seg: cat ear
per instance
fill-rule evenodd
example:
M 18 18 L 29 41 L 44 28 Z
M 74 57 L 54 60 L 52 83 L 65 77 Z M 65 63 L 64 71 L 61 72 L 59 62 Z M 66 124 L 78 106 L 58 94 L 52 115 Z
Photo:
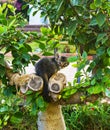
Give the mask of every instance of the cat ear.
M 54 48 L 54 57 L 57 62 L 59 59 L 58 48 Z

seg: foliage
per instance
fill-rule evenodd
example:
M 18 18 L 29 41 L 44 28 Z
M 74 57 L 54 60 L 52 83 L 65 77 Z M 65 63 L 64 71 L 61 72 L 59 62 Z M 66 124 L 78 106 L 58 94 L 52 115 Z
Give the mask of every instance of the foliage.
M 2 88 L 0 90 L 0 129 L 7 128 L 5 129 L 10 129 L 10 130 L 15 128 L 21 130 L 28 129 L 30 123 L 31 124 L 33 125 L 29 128 L 33 130 L 36 129 L 36 125 L 37 115 L 38 111 L 44 111 L 47 106 L 47 105 L 46 101 L 45 103 L 42 97 L 39 93 L 36 93 L 32 91 L 28 91 L 25 95 L 20 94 L 16 94 L 16 90 L 15 87 L 11 86 L 3 87 L 2 85 Z
M 41 33 L 39 37 L 39 39 L 35 39 L 36 45 L 38 45 L 38 47 L 41 54 L 42 52 L 42 55 L 48 55 L 46 56 L 50 55 L 53 55 L 54 49 L 54 48 L 59 46 L 59 44 L 63 37 L 61 33 L 55 33 L 55 31 L 50 28 L 47 28 L 41 27 L 40 32 L 41 30 Z
M 60 31 L 61 33 L 68 42 L 69 40 L 69 44 L 75 45 L 77 50 L 77 56 L 76 56 L 69 58 L 69 62 L 74 62 L 73 66 L 78 68 L 78 71 L 75 76 L 72 86 L 79 91 L 81 89 L 79 88 L 86 90 L 88 94 L 97 94 L 103 92 L 107 92 L 110 85 L 109 77 L 110 73 L 110 67 L 109 69 L 110 61 L 110 50 L 109 46 L 110 34 L 109 35 L 110 29 L 110 1 L 108 0 L 86 0 L 82 1 L 78 0 L 47 0 L 35 1 L 33 0 L 29 3 L 33 4 L 33 7 L 37 10 L 33 13 L 34 15 L 37 11 L 41 10 L 41 17 L 49 18 L 51 28 L 57 33 Z M 89 55 L 93 55 L 93 59 L 91 62 L 88 58 Z M 77 83 L 77 78 L 81 77 L 80 84 Z M 69 96 L 69 92 L 67 92 L 67 97 Z M 70 90 L 70 94 L 71 96 L 71 92 Z
M 48 104 L 44 101 L 42 96 L 41 96 L 39 92 L 28 91 L 26 94 L 26 100 L 25 105 L 27 109 L 30 113 L 30 115 L 36 116 L 39 111 L 44 111 L 46 108 Z
M 11 86 L 4 88 L 6 89 L 2 88 L 0 90 L 0 129 L 1 129 L 8 124 L 8 123 L 10 119 L 11 123 L 21 123 L 22 121 L 22 117 L 23 115 L 21 111 L 20 113 L 20 108 L 17 106 L 19 105 L 21 101 L 20 97 L 17 96 L 13 94 L 15 90 L 14 91 L 14 87 L 9 87 Z M 15 119 L 16 117 L 16 121 Z
M 31 92 L 31 98 L 29 93 L 28 95 L 27 93 L 26 97 L 20 94 L 21 93 L 16 93 L 15 86 L 11 86 L 10 87 L 9 82 L 6 76 L 5 59 L 7 57 L 5 57 L 7 53 L 11 53 L 12 55 L 12 63 L 13 71 L 16 72 L 22 72 L 23 74 L 24 67 L 26 67 L 29 63 L 33 62 L 34 63 L 39 57 L 35 55 L 31 55 L 32 50 L 30 46 L 30 45 L 27 44 L 30 39 L 32 40 L 39 37 L 38 36 L 37 33 L 24 32 L 20 30 L 26 23 L 26 21 L 25 21 L 20 13 L 16 14 L 15 13 L 15 9 L 12 5 L 4 3 L 1 7 L 0 5 L 0 82 L 2 79 L 2 86 L 0 83 L 0 129 L 3 129 L 6 125 L 13 124 L 22 124 L 25 113 L 25 112 L 31 115 L 30 116 L 34 115 L 36 116 L 39 109 L 43 109 L 46 107 L 46 103 L 44 102 L 42 97 L 40 96 L 37 99 L 37 95 L 39 95 L 40 94 L 32 94 Z M 32 101 L 34 97 L 35 100 L 34 101 L 30 103 L 29 100 Z M 23 111 L 22 113 L 21 108 L 25 109 L 25 111 Z M 27 98 L 27 100 L 25 99 L 23 98 Z M 27 101 L 25 104 L 25 100 Z M 36 124 L 36 122 L 33 123 Z
M 7 129 L 14 130 L 12 129 L 23 130 L 27 130 L 29 126 L 30 128 L 30 129 L 34 130 L 34 129 L 36 130 L 36 121 L 37 117 L 32 115 L 30 115 L 30 111 L 26 108 L 25 103 L 25 96 L 20 97 L 20 96 L 15 95 L 14 92 L 17 91 L 13 89 L 15 88 L 10 86 L 4 90 L 4 88 L 0 89 L 1 90 L 0 93 L 0 129 L 9 130 Z M 31 127 L 30 125 L 31 123 Z M 9 88 L 10 87 L 12 88 Z
M 14 72 L 23 71 L 23 68 L 27 66 L 31 62 L 33 62 L 40 57 L 34 55 L 32 56 L 29 54 L 32 52 L 32 48 L 26 43 L 30 40 L 34 39 L 36 43 L 43 55 L 48 55 L 53 54 L 52 50 L 56 47 L 59 47 L 60 40 L 66 40 L 71 45 L 75 45 L 77 55 L 69 58 L 68 61 L 73 63 L 73 67 L 77 67 L 78 71 L 75 75 L 75 77 L 72 84 L 68 83 L 69 88 L 64 89 L 62 93 L 62 98 L 68 98 L 72 94 L 78 91 L 84 91 L 86 96 L 93 94 L 98 94 L 105 91 L 107 96 L 110 96 L 109 85 L 110 87 L 110 82 L 109 78 L 110 74 L 110 67 L 109 69 L 110 61 L 110 49 L 109 45 L 110 33 L 109 35 L 110 27 L 110 0 L 82 0 L 84 1 L 76 0 L 43 0 L 39 1 L 31 0 L 30 2 L 36 9 L 35 13 L 39 10 L 41 10 L 41 16 L 49 19 L 51 29 L 41 28 L 41 35 L 34 33 L 20 31 L 19 28 L 25 26 L 25 22 L 20 13 L 15 16 L 15 9 L 12 5 L 4 3 L 0 8 L 0 51 L 3 51 L 0 54 L 0 77 L 4 85 L 0 89 L 0 103 L 0 127 L 3 128 L 8 122 L 15 123 L 17 122 L 22 124 L 24 113 L 21 113 L 19 105 L 23 100 L 17 96 L 15 90 L 10 86 L 8 84 L 5 73 L 6 72 L 5 63 L 5 55 L 9 52 L 11 52 L 13 58 L 12 61 L 12 65 Z M 32 115 L 36 115 L 38 111 L 45 108 L 47 104 L 46 104 L 41 96 L 37 93 L 30 92 L 26 94 L 27 101 L 22 105 L 26 104 L 26 110 Z M 89 108 L 82 107 L 84 108 L 83 115 L 80 115 L 81 117 L 85 116 L 85 113 L 92 114 Z M 93 59 L 91 62 L 87 57 L 92 54 L 94 53 Z M 72 117 L 76 114 L 76 119 L 78 124 L 77 116 L 79 111 L 76 110 L 76 113 L 73 112 L 70 114 L 73 114 Z M 95 108 L 104 116 L 104 111 L 100 110 L 100 108 Z M 80 124 L 79 128 L 83 128 L 83 124 L 79 120 Z M 29 14 L 32 8 L 30 8 L 28 12 Z M 104 122 L 108 128 L 108 123 Z M 78 80 L 80 76 L 80 84 Z M 77 110 L 81 110 L 80 106 Z M 110 112 L 107 110 L 108 114 Z M 91 115 L 90 118 L 85 119 L 91 119 Z M 74 125 L 74 123 L 69 123 Z
M 2 79 L 5 75 L 4 67 L 5 63 L 4 64 L 5 55 L 9 52 L 11 52 L 13 58 L 12 63 L 12 65 L 14 69 L 14 71 L 18 71 L 23 70 L 21 69 L 29 64 L 32 59 L 31 55 L 29 53 L 32 51 L 30 46 L 27 44 L 26 43 L 29 37 L 29 34 L 24 32 L 21 32 L 18 27 L 23 27 L 25 25 L 26 21 L 24 21 L 24 20 L 20 14 L 15 15 L 15 8 L 11 5 L 4 3 L 0 8 L 0 51 L 4 52 L 2 53 L 0 53 L 0 71 L 4 72 L 0 74 L 0 76 Z M 10 16 L 9 13 L 7 16 L 7 12 L 9 11 L 11 12 Z
M 110 126 L 110 115 L 109 117 L 110 111 L 110 106 L 106 104 L 101 104 L 97 106 L 97 104 L 93 105 L 94 104 L 89 104 L 86 106 L 85 104 L 84 106 L 74 105 L 63 107 L 63 112 L 65 120 L 66 126 L 67 126 L 67 130 L 94 130 L 92 129 L 97 130 L 109 130 Z
M 54 32 L 56 31 L 51 29 L 52 28 L 41 27 L 40 30 L 39 38 L 35 39 L 34 40 L 33 44 L 31 41 L 30 47 L 31 46 L 34 52 L 41 53 L 41 54 L 46 56 L 51 55 L 55 54 L 54 53 L 54 48 L 58 48 L 59 52 L 60 53 L 64 53 L 69 51 L 69 53 L 71 52 L 75 52 L 75 47 L 72 45 L 68 45 L 68 43 L 69 42 L 65 41 L 65 37 L 61 34 L 60 29 L 58 33 Z

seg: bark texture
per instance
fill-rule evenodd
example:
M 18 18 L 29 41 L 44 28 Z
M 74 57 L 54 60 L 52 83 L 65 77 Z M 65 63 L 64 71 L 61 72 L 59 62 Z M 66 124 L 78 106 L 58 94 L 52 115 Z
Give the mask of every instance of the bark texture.
M 38 117 L 37 126 L 38 124 L 38 130 L 66 130 L 66 128 L 64 120 L 61 109 L 61 106 L 57 104 L 54 104 L 50 103 L 49 106 L 48 106 L 46 111 L 44 112 L 39 112 Z
M 19 73 L 14 73 L 12 68 L 9 66 L 7 62 L 5 63 L 6 69 L 6 76 L 7 76 L 9 80 L 9 84 L 13 86 L 14 84 L 16 86 L 16 90 L 18 91 L 18 87 L 20 87 L 20 91 L 23 93 L 26 93 L 28 89 L 30 89 L 34 91 L 41 91 L 43 88 L 43 82 L 42 78 L 34 74 L 22 74 L 22 75 Z

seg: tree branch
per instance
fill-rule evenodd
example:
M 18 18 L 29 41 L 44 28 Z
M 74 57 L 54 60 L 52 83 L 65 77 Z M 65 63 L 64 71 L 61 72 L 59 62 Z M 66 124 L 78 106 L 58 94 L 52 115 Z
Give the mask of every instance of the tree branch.
M 99 96 L 100 95 L 95 95 L 85 96 L 85 93 L 83 92 L 77 92 L 70 97 L 71 98 L 65 99 L 59 99 L 59 95 L 60 96 L 62 91 L 66 86 L 66 78 L 64 74 L 60 73 L 57 73 L 53 75 L 49 80 L 49 95 L 52 100 L 51 102 L 53 102 L 60 105 L 75 104 L 83 104 L 87 102 L 93 102 L 97 100 Z M 15 85 L 18 92 L 18 87 L 20 87 L 20 91 L 23 93 L 26 93 L 28 90 L 29 89 L 33 91 L 41 91 L 43 88 L 43 82 L 42 78 L 34 74 L 24 74 L 22 75 L 18 73 L 14 73 L 12 69 L 8 63 L 6 62 L 5 61 L 6 71 L 6 76 L 7 76 L 9 80 L 9 84 L 13 86 L 14 85 Z M 82 97 L 86 97 L 84 98 L 82 100 Z
M 59 100 L 58 103 L 58 104 L 62 105 L 73 104 L 83 104 L 87 102 L 92 102 L 92 103 L 96 101 L 99 97 L 99 95 L 93 95 L 89 96 L 82 100 L 81 97 L 84 96 L 84 92 L 77 92 L 74 94 L 69 98 L 64 100 L 64 99 Z
M 41 91 L 43 87 L 43 82 L 42 78 L 34 74 L 24 74 L 22 75 L 18 73 L 13 72 L 12 68 L 11 68 L 7 62 L 5 60 L 6 72 L 6 76 L 7 76 L 9 80 L 9 84 L 13 86 L 14 85 L 15 85 L 18 92 L 18 87 L 20 87 L 20 91 L 23 93 L 26 93 L 27 90 L 30 89 L 34 91 Z
M 82 104 L 88 102 L 93 102 L 97 100 L 99 96 L 100 95 L 91 95 L 89 96 L 85 95 L 85 92 L 77 92 L 71 96 L 69 97 L 71 98 L 63 99 L 61 98 L 60 100 L 59 97 L 60 96 L 63 89 L 67 87 L 66 84 L 66 76 L 64 74 L 57 72 L 59 73 L 54 74 L 49 80 L 49 88 L 50 94 L 49 92 L 51 99 L 52 97 L 52 101 L 53 101 L 59 104 L 59 105 L 74 104 Z

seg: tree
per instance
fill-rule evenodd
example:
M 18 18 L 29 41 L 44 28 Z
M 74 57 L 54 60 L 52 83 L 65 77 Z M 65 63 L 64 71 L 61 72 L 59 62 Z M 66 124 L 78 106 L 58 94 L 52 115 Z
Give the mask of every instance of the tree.
M 37 9 L 42 11 L 42 16 L 48 17 L 50 21 L 50 26 L 52 30 L 41 29 L 43 30 L 40 38 L 38 37 L 39 44 L 42 51 L 44 50 L 43 54 L 47 55 L 46 49 L 47 45 L 52 48 L 59 44 L 58 40 L 68 40 L 69 44 L 76 45 L 77 55 L 69 58 L 69 62 L 75 62 L 72 64 L 78 68 L 78 72 L 77 72 L 73 81 L 73 84 L 69 84 L 69 86 L 65 88 L 61 91 L 61 99 L 55 103 L 49 104 L 49 107 L 46 112 L 50 114 L 49 110 L 53 110 L 54 114 L 57 109 L 60 116 L 61 115 L 61 111 L 58 105 L 59 104 L 83 103 L 87 101 L 93 101 L 97 99 L 97 95 L 102 95 L 103 92 L 107 94 L 110 82 L 109 79 L 110 70 L 109 66 L 110 62 L 110 54 L 109 41 L 110 37 L 109 33 L 110 27 L 110 22 L 109 18 L 110 14 L 110 8 L 109 10 L 110 1 L 100 0 L 96 0 L 92 1 L 88 0 L 84 1 L 73 0 L 51 0 L 53 1 L 48 0 L 36 1 L 32 0 L 30 3 Z M 8 16 L 8 20 L 6 20 L 6 13 L 7 13 L 6 9 L 6 5 L 4 4 L 1 11 L 1 16 L 2 16 L 0 29 L 1 37 L 0 45 L 1 49 L 5 48 L 5 53 L 1 55 L 1 60 L 0 64 L 1 68 L 0 68 L 2 73 L 0 75 L 3 82 L 5 84 L 7 83 L 5 70 L 6 70 L 4 55 L 11 50 L 13 58 L 12 64 L 14 72 L 19 71 L 23 66 L 25 67 L 33 58 L 28 54 L 31 50 L 29 45 L 25 44 L 30 34 L 22 32 L 16 29 L 19 23 L 17 18 L 22 18 L 17 16 Z M 40 110 L 44 110 L 47 104 L 43 100 L 42 96 L 38 93 L 33 95 L 33 92 L 27 92 L 27 100 L 31 105 L 31 113 L 35 114 Z M 91 62 L 88 59 L 88 55 L 93 55 L 94 51 L 94 56 Z M 12 14 L 14 12 L 14 8 L 8 5 L 8 8 L 12 10 Z M 78 77 L 80 77 L 80 83 L 76 82 Z M 62 129 L 62 125 L 65 127 L 62 122 L 59 127 Z M 55 40 L 55 44 L 50 40 Z M 93 75 L 89 75 L 90 71 Z M 43 119 L 42 117 L 42 121 L 46 121 L 48 121 Z M 61 117 L 59 121 L 63 121 Z M 59 35 L 63 37 L 58 38 Z M 87 69 L 84 67 L 88 65 Z M 52 125 L 48 123 L 47 126 Z M 46 115 L 45 112 L 42 114 Z M 53 130 L 54 128 L 49 127 Z M 44 127 L 46 123 L 44 122 Z M 42 41 L 45 40 L 46 42 Z M 74 63 L 76 62 L 79 64 Z M 56 128 L 57 130 L 57 125 Z
M 77 62 L 78 64 L 74 63 L 73 65 L 78 68 L 78 71 L 75 76 L 73 83 L 73 88 L 67 90 L 63 96 L 65 98 L 81 90 L 86 92 L 88 96 L 90 95 L 103 93 L 103 92 L 107 94 L 110 83 L 109 81 L 110 67 L 109 69 L 110 61 L 110 51 L 109 44 L 110 34 L 109 36 L 110 28 L 110 19 L 109 21 L 110 13 L 110 7 L 109 9 L 110 1 L 108 0 L 87 0 L 83 1 L 77 0 L 51 0 L 53 1 L 47 0 L 44 0 L 40 1 L 31 1 L 30 3 L 34 5 L 35 8 L 36 6 L 36 11 L 41 10 L 41 16 L 46 17 L 44 18 L 49 18 L 51 28 L 56 32 L 59 33 L 59 29 L 62 34 L 63 34 L 64 38 L 70 42 L 68 43 L 76 46 L 77 54 L 77 56 L 71 57 L 69 59 L 70 62 Z M 93 60 L 90 62 L 88 59 L 88 55 L 93 55 Z M 77 77 L 81 77 L 80 83 L 77 83 Z M 86 70 L 85 71 L 85 66 L 88 66 Z M 91 72 L 92 74 L 90 75 L 87 74 Z
M 63 34 L 63 39 L 69 40 L 69 44 L 75 45 L 76 47 L 77 52 L 77 56 L 71 57 L 69 59 L 70 62 L 78 62 L 78 64 L 73 64 L 78 68 L 78 72 L 76 74 L 75 78 L 86 76 L 85 77 L 87 78 L 82 78 L 79 85 L 78 83 L 77 85 L 77 80 L 74 79 L 74 84 L 73 86 L 79 89 L 81 87 L 86 87 L 83 89 L 86 89 L 89 94 L 97 94 L 101 92 L 105 92 L 107 88 L 108 88 L 110 83 L 108 79 L 109 79 L 109 74 L 110 70 L 108 66 L 110 65 L 110 54 L 109 41 L 110 37 L 109 33 L 110 29 L 110 21 L 109 19 L 110 15 L 110 11 L 109 7 L 110 1 L 108 0 L 97 0 L 91 1 L 87 0 L 83 1 L 75 0 L 74 1 L 70 0 L 51 0 L 53 1 L 47 0 L 49 1 L 42 0 L 41 2 L 37 1 L 36 2 L 32 1 L 30 3 L 34 5 L 35 8 L 36 6 L 36 11 L 41 10 L 41 16 L 46 17 L 44 18 L 49 18 L 51 28 L 57 33 L 59 33 Z M 89 54 L 93 56 L 93 60 L 90 62 L 88 59 Z M 84 67 L 88 65 L 87 69 L 85 71 Z M 91 71 L 94 75 L 88 75 Z M 81 70 L 84 72 L 83 76 Z M 87 86 L 92 86 L 88 88 Z

